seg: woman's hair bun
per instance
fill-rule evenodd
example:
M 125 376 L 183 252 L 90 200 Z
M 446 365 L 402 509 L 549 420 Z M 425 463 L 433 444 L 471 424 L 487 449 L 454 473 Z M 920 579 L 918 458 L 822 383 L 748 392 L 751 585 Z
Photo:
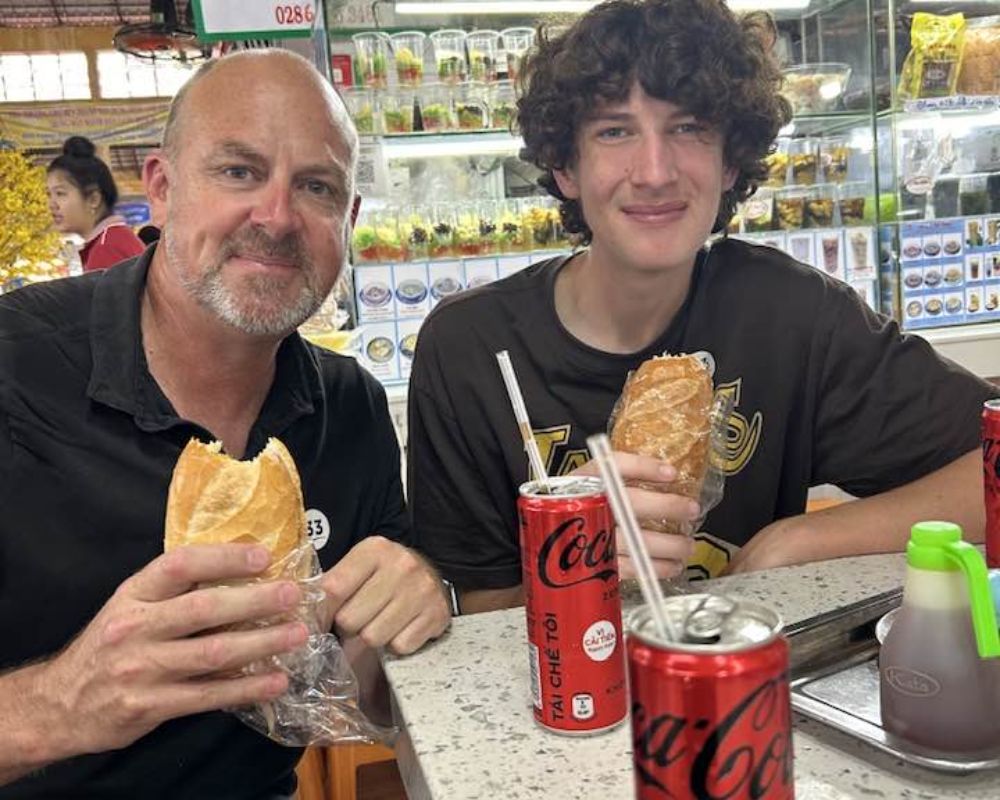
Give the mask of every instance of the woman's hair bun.
M 85 137 L 79 136 L 72 136 L 65 141 L 63 147 L 63 155 L 79 158 L 89 158 L 95 156 L 96 150 L 94 143 Z

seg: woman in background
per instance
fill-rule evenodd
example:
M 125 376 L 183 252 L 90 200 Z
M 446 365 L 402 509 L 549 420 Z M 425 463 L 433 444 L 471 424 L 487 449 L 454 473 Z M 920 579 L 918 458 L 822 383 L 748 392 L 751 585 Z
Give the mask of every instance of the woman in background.
M 145 246 L 122 217 L 111 212 L 118 198 L 118 191 L 108 166 L 96 156 L 94 143 L 84 137 L 72 136 L 63 144 L 63 153 L 49 164 L 47 182 L 49 205 L 57 230 L 63 233 L 76 233 L 86 241 L 79 252 L 84 271 L 103 269 L 141 253 Z

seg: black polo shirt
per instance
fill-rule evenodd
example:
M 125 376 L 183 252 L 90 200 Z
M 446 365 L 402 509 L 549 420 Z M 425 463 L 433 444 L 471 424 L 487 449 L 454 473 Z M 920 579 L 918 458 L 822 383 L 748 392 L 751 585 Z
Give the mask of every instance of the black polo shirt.
M 167 487 L 177 458 L 191 436 L 212 440 L 212 433 L 178 416 L 147 369 L 139 326 L 140 301 L 153 248 L 141 256 L 106 271 L 30 286 L 0 297 L 0 671 L 55 653 L 82 629 L 123 580 L 161 553 Z M 403 542 L 410 538 L 399 473 L 399 452 L 382 387 L 353 360 L 314 347 L 293 333 L 279 347 L 275 380 L 249 436 L 247 454 L 254 455 L 272 435 L 284 441 L 300 469 L 310 534 L 325 570 L 334 564 L 360 539 L 374 532 Z M 126 749 L 68 760 L 0 789 L 0 798 L 259 798 L 292 791 L 299 750 L 276 745 L 225 713 L 219 712 L 172 720 Z

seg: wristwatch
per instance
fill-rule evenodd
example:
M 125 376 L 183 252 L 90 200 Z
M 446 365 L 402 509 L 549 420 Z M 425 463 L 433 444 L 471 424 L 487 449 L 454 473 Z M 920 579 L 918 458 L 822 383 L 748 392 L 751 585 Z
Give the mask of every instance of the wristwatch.
M 451 613 L 452 617 L 461 615 L 461 610 L 458 592 L 453 583 L 441 577 L 441 582 L 444 588 L 446 596 L 450 605 Z

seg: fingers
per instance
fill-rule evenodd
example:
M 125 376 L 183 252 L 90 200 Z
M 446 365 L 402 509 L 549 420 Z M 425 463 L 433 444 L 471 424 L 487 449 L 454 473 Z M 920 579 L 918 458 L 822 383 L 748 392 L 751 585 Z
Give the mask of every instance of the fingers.
M 381 615 L 401 626 L 406 624 L 418 611 L 414 608 L 407 610 L 400 609 L 398 603 L 393 604 L 395 591 L 397 587 L 392 575 L 383 570 L 372 574 L 361 590 L 357 591 L 339 603 L 334 618 L 337 628 L 348 636 L 359 635 L 374 620 Z M 373 637 L 369 634 L 361 637 L 369 647 L 380 647 L 387 640 L 380 637 Z
M 428 614 L 421 614 L 413 620 L 388 643 L 390 651 L 399 655 L 406 655 L 414 652 L 430 639 L 439 637 L 448 628 L 448 609 L 444 608 L 445 616 L 435 616 Z
M 659 578 L 674 578 L 680 573 L 694 552 L 694 541 L 689 537 L 646 530 L 642 530 L 641 533 L 651 560 L 654 571 Z M 627 542 L 623 536 L 617 536 L 620 576 L 626 578 L 637 577 L 636 569 L 628 551 Z
M 640 520 L 670 520 L 680 522 L 689 522 L 697 519 L 700 515 L 700 508 L 697 502 L 687 497 L 675 494 L 658 492 L 639 488 L 631 487 L 626 490 L 636 516 Z
M 685 566 L 683 562 L 662 560 L 652 562 L 653 570 L 656 577 L 661 580 L 677 578 L 684 570 Z M 619 555 L 618 559 L 619 575 L 620 579 L 631 579 L 638 578 L 638 571 L 635 563 L 629 555 Z
M 296 608 L 301 599 L 301 589 L 292 581 L 276 581 L 243 586 L 217 587 L 196 590 L 158 605 L 152 625 L 153 632 L 164 638 L 177 638 L 232 624 L 265 619 L 286 613 Z
M 268 565 L 270 556 L 266 548 L 247 544 L 222 544 L 218 545 L 196 545 L 180 547 L 157 558 L 125 582 L 122 588 L 136 599 L 152 602 L 168 599 L 183 594 L 200 583 L 252 577 L 262 572 Z
M 366 619 L 360 625 L 353 620 L 362 618 L 345 615 L 347 621 L 342 625 L 338 620 L 338 627 L 348 635 L 355 635 L 371 648 L 377 648 L 385 645 L 407 628 L 422 613 L 420 609 L 396 599 L 385 606 L 376 614 Z M 351 611 L 346 606 L 344 611 Z
M 129 638 L 154 639 L 175 639 L 224 626 L 268 618 L 293 610 L 301 599 L 301 590 L 294 582 L 280 581 L 240 586 L 196 589 L 178 597 L 155 603 L 131 602 L 120 605 L 103 623 L 101 640 L 106 645 L 115 645 Z
M 163 687 L 155 696 L 147 695 L 142 699 L 137 698 L 133 704 L 126 704 L 126 708 L 132 717 L 141 715 L 159 720 L 185 716 L 225 708 L 239 707 L 269 702 L 281 696 L 288 689 L 288 677 L 282 672 L 276 671 L 259 675 L 191 681 Z
M 666 483 L 676 479 L 677 475 L 675 468 L 667 462 L 648 456 L 634 454 L 615 451 L 613 454 L 620 473 L 624 481 L 644 481 L 654 483 Z M 596 463 L 592 460 L 576 470 L 572 474 L 585 475 L 595 475 L 599 474 Z
M 440 635 L 447 627 L 450 617 L 449 609 L 440 592 L 428 596 L 425 604 L 419 605 L 402 598 L 394 599 L 360 629 L 341 627 L 345 634 L 355 635 L 371 649 L 388 645 L 392 651 L 398 654 L 407 654 L 415 651 L 429 639 Z
M 179 678 L 186 678 L 232 672 L 254 662 L 292 651 L 302 646 L 308 640 L 308 628 L 302 623 L 296 622 L 244 631 L 230 631 L 165 643 L 158 648 L 155 657 L 160 665 L 169 675 Z
M 375 648 L 391 643 L 400 648 L 399 652 L 411 652 L 423 644 L 429 636 L 438 635 L 448 624 L 450 613 L 440 581 L 431 567 L 414 552 L 396 543 L 377 537 L 372 537 L 360 543 L 324 577 L 323 587 L 331 597 L 331 606 L 336 608 L 334 619 L 337 628 L 347 636 L 358 636 L 367 646 Z
M 374 576 L 383 560 L 391 557 L 391 546 L 402 547 L 381 537 L 373 536 L 364 539 L 356 545 L 333 567 L 324 576 L 321 584 L 328 597 L 327 609 L 340 624 L 337 616 L 342 605 L 356 594 L 360 588 Z M 382 605 L 388 600 L 383 600 Z

